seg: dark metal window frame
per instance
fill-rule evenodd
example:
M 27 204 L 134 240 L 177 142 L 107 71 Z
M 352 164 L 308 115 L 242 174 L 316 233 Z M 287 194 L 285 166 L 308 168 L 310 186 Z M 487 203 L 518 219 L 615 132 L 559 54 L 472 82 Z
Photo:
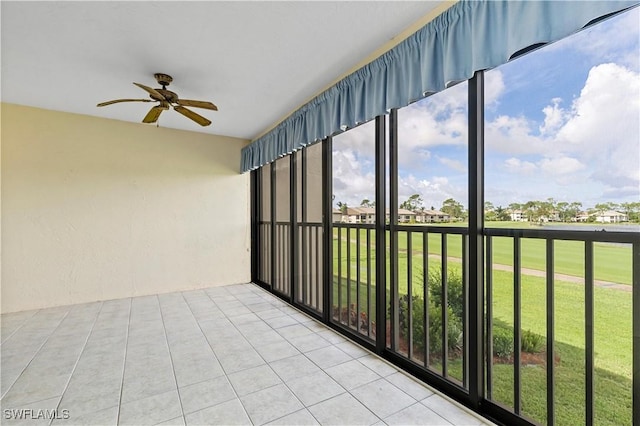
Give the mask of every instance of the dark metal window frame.
M 275 163 L 264 167 L 270 167 L 271 255 L 270 259 L 271 285 L 260 281 L 259 248 L 263 247 L 259 225 L 262 219 L 262 175 L 259 170 L 252 171 L 251 190 L 252 280 L 303 311 L 485 416 L 500 423 L 529 426 L 530 421 L 521 416 L 520 368 L 514 363 L 514 410 L 492 401 L 492 254 L 494 237 L 511 237 L 514 245 L 514 349 L 517 356 L 520 350 L 520 311 L 521 299 L 519 269 L 521 238 L 544 239 L 546 243 L 547 377 L 547 424 L 554 424 L 554 364 L 553 360 L 554 338 L 554 240 L 585 241 L 585 400 L 587 425 L 592 423 L 594 411 L 594 347 L 593 242 L 598 241 L 631 243 L 632 247 L 632 279 L 633 389 L 632 418 L 634 424 L 640 424 L 640 290 L 640 236 L 635 234 L 576 231 L 555 231 L 485 228 L 484 219 L 484 73 L 480 70 L 468 82 L 468 158 L 469 224 L 466 232 L 461 231 L 463 241 L 466 302 L 463 321 L 465 342 L 464 387 L 446 379 L 446 365 L 442 376 L 422 367 L 395 352 L 398 334 L 397 321 L 392 321 L 390 348 L 386 343 L 386 257 L 376 257 L 375 266 L 376 288 L 376 342 L 332 320 L 333 287 L 332 283 L 333 235 L 332 204 L 332 137 L 322 140 L 323 269 L 322 314 L 297 302 L 296 292 L 298 275 L 297 174 L 297 155 L 292 155 L 290 161 L 290 253 L 293 259 L 289 262 L 291 281 L 290 294 L 286 296 L 274 291 L 276 258 L 275 254 L 276 206 Z M 376 223 L 372 225 L 344 226 L 348 229 L 366 227 L 376 231 L 375 253 L 386 253 L 388 231 L 390 248 L 391 298 L 391 317 L 397 319 L 398 294 L 397 289 L 397 232 L 413 229 L 397 223 L 397 110 L 392 110 L 389 115 L 389 131 L 387 140 L 386 116 L 377 116 L 375 124 L 375 143 Z M 390 172 L 390 221 L 386 224 L 386 160 L 388 155 Z M 429 231 L 442 233 L 443 257 L 446 250 L 446 233 L 452 231 L 436 226 L 428 226 Z M 302 185 L 306 175 L 306 158 L 303 150 L 302 161 Z M 306 193 L 303 185 L 303 220 L 306 224 Z M 443 272 L 447 265 L 443 259 Z

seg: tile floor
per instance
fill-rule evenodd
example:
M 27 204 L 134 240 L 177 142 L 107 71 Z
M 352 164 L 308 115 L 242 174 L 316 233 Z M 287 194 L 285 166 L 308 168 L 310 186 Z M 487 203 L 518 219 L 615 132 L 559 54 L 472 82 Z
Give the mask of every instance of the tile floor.
M 244 284 L 198 290 L 61 307 L 1 315 L 1 424 L 105 425 L 262 424 L 296 425 L 317 424 L 372 424 L 473 425 L 489 423 L 456 405 L 382 360 L 252 284 Z

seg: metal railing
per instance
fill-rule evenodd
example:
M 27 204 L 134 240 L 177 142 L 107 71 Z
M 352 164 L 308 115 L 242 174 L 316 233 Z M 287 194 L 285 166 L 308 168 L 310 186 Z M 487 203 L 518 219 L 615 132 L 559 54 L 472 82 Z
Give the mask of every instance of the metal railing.
M 584 375 L 584 423 L 594 424 L 595 403 L 594 368 L 595 351 L 594 334 L 596 323 L 594 312 L 595 264 L 594 245 L 599 244 L 610 244 L 625 245 L 631 249 L 632 286 L 628 287 L 631 300 L 631 290 L 637 286 L 640 261 L 640 235 L 632 232 L 610 232 L 521 229 L 490 229 L 485 229 L 485 271 L 486 341 L 486 399 L 496 403 L 517 416 L 536 422 L 551 424 L 556 424 L 556 403 L 559 397 L 568 397 L 556 394 L 556 360 L 556 287 L 559 280 L 556 275 L 556 246 L 559 241 L 572 241 L 583 245 L 582 259 L 573 259 L 584 267 L 582 275 L 574 277 L 584 286 Z M 535 306 L 545 311 L 546 324 L 544 333 L 545 351 L 544 365 L 546 380 L 545 398 L 546 416 L 533 418 L 522 408 L 526 397 L 533 398 L 532 394 L 523 395 L 522 341 L 523 337 L 522 313 L 523 305 L 532 304 L 523 294 L 523 241 L 540 240 L 544 241 L 545 270 L 540 274 L 544 280 L 545 299 L 543 306 Z M 513 391 L 512 404 L 506 404 L 495 397 L 494 350 L 493 344 L 494 320 L 494 273 L 496 265 L 493 259 L 496 238 L 511 239 L 512 255 L 512 302 L 513 316 L 510 321 L 513 325 Z M 638 349 L 631 340 L 628 344 L 636 366 L 638 361 Z M 633 327 L 638 328 L 638 315 L 634 310 Z M 634 384 L 633 397 L 638 398 L 637 384 Z M 638 373 L 636 367 L 629 370 L 635 377 Z M 630 400 L 620 406 L 631 406 Z M 626 418 L 631 419 L 633 413 L 628 412 Z M 582 319 L 576 315 L 576 324 Z M 638 291 L 632 291 L 636 299 Z M 632 328 L 632 324 L 627 324 L 627 328 Z
M 296 299 L 297 302 L 318 313 L 322 313 L 323 309 L 323 274 L 323 227 L 322 223 L 316 223 L 309 222 L 305 223 L 298 223 L 299 233 L 298 239 L 299 249 L 299 265 L 298 270 L 300 274 L 297 284 Z
M 380 308 L 386 311 L 388 333 L 385 344 L 388 350 L 419 367 L 439 375 L 457 386 L 466 386 L 466 322 L 463 317 L 466 313 L 466 290 L 468 286 L 466 270 L 467 256 L 467 229 L 452 227 L 397 225 L 392 232 L 387 226 L 387 251 L 382 258 L 375 253 L 375 230 L 373 225 L 333 223 L 334 248 L 333 253 L 333 284 L 334 290 L 333 305 L 335 309 L 332 320 L 375 342 L 375 310 Z M 462 308 L 458 312 L 460 318 L 449 318 L 449 305 L 449 266 L 451 262 L 459 263 L 462 270 L 459 276 L 461 283 L 458 301 L 462 303 Z M 386 259 L 388 275 L 385 287 L 387 306 L 379 307 L 375 304 L 375 278 L 373 271 L 376 260 Z M 451 345 L 456 348 L 455 358 L 461 360 L 460 374 L 451 375 L 448 366 Z M 454 321 L 461 326 L 459 342 L 450 342 L 450 324 Z M 460 239 L 460 252 L 451 256 L 448 241 L 452 238 Z M 429 313 L 435 306 L 439 311 L 439 320 L 431 324 Z M 437 254 L 428 255 L 435 240 L 437 240 Z M 436 301 L 429 294 L 434 291 L 439 295 Z M 431 348 L 429 343 L 437 340 L 437 348 Z M 403 239 L 403 244 L 399 246 L 398 238 Z M 429 283 L 430 277 L 437 282 Z M 402 260 L 399 259 L 398 253 L 402 253 Z
M 376 340 L 374 320 L 378 309 L 384 309 L 387 321 L 386 352 L 394 360 L 412 372 L 425 377 L 437 376 L 464 395 L 468 395 L 469 365 L 469 332 L 468 299 L 469 285 L 469 229 L 461 227 L 422 225 L 386 225 L 387 252 L 382 257 L 375 253 L 375 229 L 373 225 L 333 223 L 333 253 L 332 265 L 333 311 L 331 320 L 356 336 Z M 571 261 L 583 264 L 583 273 L 573 279 L 584 282 L 584 372 L 574 372 L 584 376 L 584 417 L 586 424 L 594 424 L 595 397 L 594 376 L 594 330 L 596 325 L 594 316 L 595 248 L 609 243 L 632 248 L 631 267 L 633 271 L 632 283 L 638 283 L 640 265 L 640 236 L 636 233 L 491 228 L 483 230 L 485 258 L 485 317 L 484 354 L 485 404 L 491 414 L 510 412 L 512 420 L 521 423 L 556 423 L 555 415 L 558 397 L 555 392 L 556 315 L 555 310 L 557 241 L 573 241 L 584 245 L 582 258 Z M 526 309 L 544 309 L 545 324 L 539 336 L 546 343 L 541 358 L 544 363 L 546 387 L 540 390 L 546 400 L 544 414 L 534 414 L 523 408 L 533 396 L 529 390 L 523 395 L 523 386 L 530 368 L 522 364 L 522 339 L 531 332 L 523 328 L 523 305 Z M 511 367 L 513 396 L 508 399 L 496 397 L 494 350 L 493 344 L 495 321 L 507 322 L 512 336 L 512 352 L 508 367 L 500 366 L 502 372 Z M 494 272 L 497 268 L 510 273 L 512 296 L 510 307 L 501 306 L 502 310 L 512 310 L 511 320 L 498 319 L 494 310 Z M 385 285 L 386 307 L 375 306 L 376 281 L 373 272 L 377 260 L 386 262 L 387 275 Z M 527 266 L 532 255 L 528 250 L 530 240 L 543 240 L 544 269 L 531 271 Z M 545 300 L 540 306 L 526 297 L 531 275 L 544 282 Z M 493 261 L 497 238 L 501 238 L 499 245 L 510 249 L 511 257 L 505 266 Z M 637 331 L 639 314 L 634 312 L 633 322 Z M 633 352 L 634 363 L 638 363 L 637 342 Z M 361 318 L 368 318 L 363 328 Z M 628 401 L 622 405 L 628 407 L 632 402 Z
M 375 225 L 361 224 L 334 224 L 332 240 L 333 241 L 332 288 L 332 320 L 354 331 L 363 337 L 375 342 L 375 274 L 373 269 L 375 262 Z

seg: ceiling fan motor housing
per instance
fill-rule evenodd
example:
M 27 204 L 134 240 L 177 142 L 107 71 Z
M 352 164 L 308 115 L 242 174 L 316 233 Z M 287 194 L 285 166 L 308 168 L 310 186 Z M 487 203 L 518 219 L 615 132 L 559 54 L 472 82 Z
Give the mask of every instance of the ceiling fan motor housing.
M 179 99 L 177 94 L 174 92 L 164 89 L 156 89 L 156 91 L 160 93 L 165 98 L 163 99 L 171 103 L 176 103 Z M 155 100 L 159 101 L 163 101 L 164 100 L 158 98 L 152 94 L 150 94 L 150 97 Z
M 159 84 L 163 86 L 167 86 L 173 81 L 172 77 L 166 74 L 160 73 L 155 73 L 154 76 Z

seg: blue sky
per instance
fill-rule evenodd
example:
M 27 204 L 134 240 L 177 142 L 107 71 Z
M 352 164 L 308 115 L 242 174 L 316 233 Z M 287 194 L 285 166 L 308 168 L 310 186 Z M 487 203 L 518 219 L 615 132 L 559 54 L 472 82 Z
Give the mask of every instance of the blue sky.
M 485 73 L 485 199 L 497 205 L 506 206 L 513 202 L 553 198 L 559 201 L 581 201 L 585 209 L 603 201 L 623 202 L 640 201 L 640 9 L 629 11 Z M 466 82 L 399 110 L 399 186 L 400 202 L 413 193 L 421 194 L 427 207 L 440 207 L 444 199 L 454 198 L 466 205 L 467 191 L 467 104 Z M 363 198 L 373 199 L 373 123 L 368 123 L 334 138 L 334 200 L 358 206 Z

